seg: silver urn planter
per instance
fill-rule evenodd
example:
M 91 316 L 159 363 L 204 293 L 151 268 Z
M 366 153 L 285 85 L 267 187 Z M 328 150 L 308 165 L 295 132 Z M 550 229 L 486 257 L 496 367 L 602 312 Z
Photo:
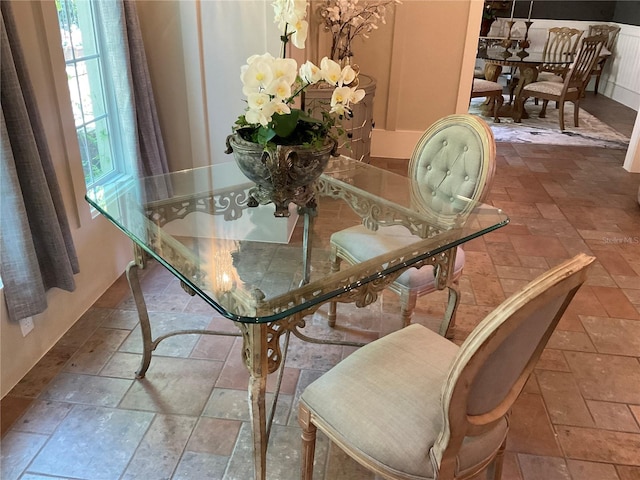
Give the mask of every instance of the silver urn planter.
M 315 148 L 299 145 L 276 145 L 270 148 L 243 139 L 237 132 L 227 137 L 225 153 L 232 153 L 237 164 L 244 175 L 256 184 L 249 192 L 249 206 L 272 203 L 275 205 L 275 217 L 289 217 L 288 205 L 293 202 L 299 207 L 312 209 L 316 208 L 314 182 L 324 171 L 331 156 L 337 156 L 337 141 L 327 138 L 323 146 L 319 148 Z

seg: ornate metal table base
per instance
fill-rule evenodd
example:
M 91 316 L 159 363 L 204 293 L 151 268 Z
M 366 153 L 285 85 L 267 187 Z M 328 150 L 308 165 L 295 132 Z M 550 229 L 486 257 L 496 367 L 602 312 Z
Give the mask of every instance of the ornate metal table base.
M 290 333 L 304 341 L 315 343 L 360 347 L 364 343 L 356 342 L 327 340 L 310 337 L 299 330 L 305 326 L 304 317 L 312 314 L 324 303 L 319 303 L 294 315 L 274 322 L 262 323 L 236 323 L 239 329 L 238 333 L 208 330 L 177 330 L 153 339 L 149 316 L 138 276 L 139 265 L 132 261 L 127 268 L 126 274 L 135 302 L 141 326 L 143 345 L 143 353 L 140 367 L 136 374 L 136 379 L 144 378 L 151 361 L 152 353 L 161 341 L 174 335 L 195 334 L 242 336 L 243 341 L 242 359 L 250 374 L 248 397 L 253 435 L 255 476 L 257 480 L 266 480 L 266 456 L 269 437 L 283 374 Z M 400 262 L 397 271 L 355 288 L 345 289 L 344 293 L 335 298 L 339 301 L 354 303 L 359 307 L 364 307 L 376 301 L 379 293 L 397 278 L 404 270 Z M 442 275 L 437 276 L 439 283 L 446 282 L 446 273 L 450 256 L 443 254 L 425 259 L 417 265 L 433 265 Z M 267 375 L 278 372 L 274 401 L 267 417 L 266 400 L 266 389 Z M 187 287 L 186 291 L 191 294 L 196 294 Z
M 127 268 L 126 274 L 136 306 L 142 332 L 143 352 L 140 367 L 136 372 L 136 378 L 140 379 L 144 377 L 150 365 L 153 352 L 161 341 L 174 335 L 195 334 L 243 336 L 243 361 L 250 374 L 248 396 L 253 436 L 256 480 L 266 480 L 266 454 L 270 431 L 275 411 L 283 374 L 290 334 L 292 333 L 302 340 L 314 343 L 360 347 L 364 343 L 319 339 L 307 336 L 298 329 L 305 327 L 304 317 L 314 313 L 321 305 L 320 303 L 294 315 L 274 322 L 264 323 L 236 323 L 239 329 L 238 333 L 208 330 L 177 330 L 153 339 L 149 316 L 138 276 L 139 265 L 132 261 Z M 403 270 L 382 278 L 374 284 L 367 284 L 349 291 L 348 301 L 354 301 L 360 306 L 365 306 L 375 301 L 378 293 L 396 278 Z M 273 404 L 267 417 L 266 402 L 266 387 L 267 375 L 278 372 Z

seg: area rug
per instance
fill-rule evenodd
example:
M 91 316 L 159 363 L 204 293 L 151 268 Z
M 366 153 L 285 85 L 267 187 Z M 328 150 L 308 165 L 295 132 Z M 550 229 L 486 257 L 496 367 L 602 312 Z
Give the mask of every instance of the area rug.
M 527 143 L 536 144 L 583 146 L 591 146 L 604 148 L 627 149 L 629 145 L 629 138 L 621 134 L 582 109 L 579 113 L 579 127 L 573 127 L 573 121 L 574 105 L 570 102 L 565 103 L 565 131 L 560 130 L 558 120 L 558 110 L 553 102 L 548 103 L 546 118 L 540 119 L 538 115 L 543 105 L 535 105 L 532 99 L 526 103 L 526 109 L 530 116 L 519 124 L 514 122 L 511 117 L 500 117 L 501 123 L 494 123 L 483 105 L 485 98 L 476 98 L 471 101 L 469 113 L 482 116 L 490 126 L 497 142 Z

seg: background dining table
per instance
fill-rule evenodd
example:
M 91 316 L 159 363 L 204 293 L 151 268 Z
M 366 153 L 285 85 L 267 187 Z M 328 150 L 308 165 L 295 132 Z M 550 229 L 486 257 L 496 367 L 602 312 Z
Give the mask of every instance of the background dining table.
M 520 122 L 522 118 L 528 118 L 528 114 L 517 100 L 524 86 L 537 80 L 540 67 L 544 65 L 552 65 L 560 69 L 564 66 L 568 68 L 574 59 L 574 55 L 566 55 L 561 58 L 557 58 L 538 52 L 529 52 L 525 49 L 516 48 L 512 49 L 499 45 L 478 48 L 477 57 L 485 62 L 484 73 L 486 79 L 497 82 L 502 72 L 504 67 L 511 67 L 513 77 L 513 70 L 517 68 L 519 80 L 514 92 L 514 102 L 504 105 L 499 112 L 499 116 L 512 116 L 516 122 Z M 524 110 L 519 111 L 520 107 Z

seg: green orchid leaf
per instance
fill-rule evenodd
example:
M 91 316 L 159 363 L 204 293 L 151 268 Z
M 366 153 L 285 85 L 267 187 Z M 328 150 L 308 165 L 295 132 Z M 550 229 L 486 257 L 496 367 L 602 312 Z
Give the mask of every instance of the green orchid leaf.
M 311 116 L 306 112 L 301 111 L 300 113 L 299 120 L 303 122 L 309 123 L 322 124 L 322 120 L 315 118 Z
M 298 110 L 292 109 L 290 114 L 283 115 L 279 114 L 274 114 L 272 118 L 273 129 L 279 137 L 286 138 L 291 135 L 296 128 L 300 111 Z
M 261 126 L 257 131 L 257 135 L 256 142 L 262 145 L 265 145 L 276 136 L 277 132 L 270 128 Z

